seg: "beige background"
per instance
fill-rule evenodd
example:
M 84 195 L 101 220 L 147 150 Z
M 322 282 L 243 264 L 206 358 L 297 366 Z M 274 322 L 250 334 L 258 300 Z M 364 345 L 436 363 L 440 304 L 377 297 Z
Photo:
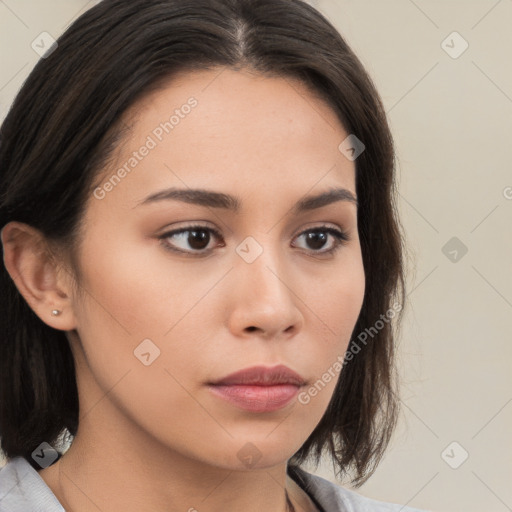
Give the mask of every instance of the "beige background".
M 419 0 L 321 0 L 313 2 L 339 29 L 367 67 L 382 96 L 396 140 L 399 162 L 400 208 L 413 260 L 409 274 L 409 302 L 400 344 L 403 414 L 391 447 L 373 478 L 357 491 L 373 498 L 439 511 L 512 511 L 512 229 L 512 144 L 512 0 L 435 1 Z M 39 56 L 31 48 L 32 41 L 45 30 L 57 38 L 73 19 L 95 3 L 82 0 L 0 0 L 0 120 Z M 335 481 L 328 462 L 316 473 Z M 450 467 L 459 465 L 467 451 L 468 457 L 457 469 Z

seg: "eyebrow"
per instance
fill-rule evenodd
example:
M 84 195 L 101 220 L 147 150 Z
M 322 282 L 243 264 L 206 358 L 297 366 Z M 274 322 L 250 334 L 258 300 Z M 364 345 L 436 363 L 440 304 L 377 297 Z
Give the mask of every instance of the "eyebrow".
M 200 189 L 187 189 L 169 188 L 152 194 L 147 197 L 136 205 L 136 207 L 166 200 L 174 200 L 206 207 L 230 210 L 237 213 L 241 210 L 241 201 L 237 197 L 223 193 Z M 320 208 L 336 202 L 343 201 L 351 202 L 358 206 L 358 200 L 348 189 L 342 188 L 332 188 L 325 192 L 315 195 L 308 196 L 299 200 L 294 206 L 292 210 L 292 214 L 298 214 Z

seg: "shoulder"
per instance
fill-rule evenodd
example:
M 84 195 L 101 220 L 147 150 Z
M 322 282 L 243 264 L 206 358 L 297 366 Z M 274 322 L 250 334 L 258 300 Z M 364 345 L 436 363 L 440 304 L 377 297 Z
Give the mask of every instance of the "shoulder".
M 14 457 L 7 462 L 0 470 L 0 512 L 26 512 L 30 511 L 45 512 L 64 512 L 64 508 L 60 504 L 55 496 L 38 473 L 23 457 Z
M 379 501 L 366 497 L 354 491 L 345 488 L 326 479 L 308 472 L 300 468 L 294 467 L 289 473 L 317 503 L 322 507 L 325 512 L 428 512 L 426 511 L 397 504 Z M 294 472 L 296 476 L 292 476 Z

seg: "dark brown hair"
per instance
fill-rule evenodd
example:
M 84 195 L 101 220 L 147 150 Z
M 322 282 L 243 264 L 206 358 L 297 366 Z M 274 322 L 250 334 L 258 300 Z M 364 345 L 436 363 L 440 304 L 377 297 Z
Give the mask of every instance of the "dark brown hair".
M 116 144 L 122 139 L 121 116 L 142 97 L 169 82 L 178 72 L 226 67 L 251 69 L 263 74 L 298 79 L 325 100 L 337 114 L 346 131 L 364 142 L 365 150 L 356 160 L 356 192 L 359 201 L 358 222 L 366 282 L 363 306 L 353 332 L 353 337 L 374 325 L 396 300 L 404 301 L 403 239 L 396 211 L 395 159 L 392 139 L 381 100 L 367 72 L 337 30 L 315 9 L 301 0 L 104 0 L 80 16 L 57 41 L 59 47 L 38 62 L 19 92 L 0 130 L 0 228 L 11 221 L 23 222 L 39 230 L 49 242 L 65 250 L 73 262 L 78 249 L 85 206 L 97 177 Z M 36 468 L 30 453 L 43 441 L 54 443 L 64 431 L 76 435 L 79 406 L 73 358 L 65 332 L 51 328 L 32 311 L 2 264 L 0 273 L 0 432 L 2 449 L 7 457 L 22 456 Z M 344 367 L 327 411 L 304 444 L 288 462 L 292 467 L 311 459 L 317 463 L 326 448 L 339 474 L 352 474 L 352 483 L 360 485 L 373 473 L 385 450 L 396 423 L 398 404 L 395 391 L 394 342 L 399 314 L 392 323 L 386 322 Z M 72 265 L 73 274 L 79 277 L 79 267 Z M 357 342 L 352 338 L 347 355 Z

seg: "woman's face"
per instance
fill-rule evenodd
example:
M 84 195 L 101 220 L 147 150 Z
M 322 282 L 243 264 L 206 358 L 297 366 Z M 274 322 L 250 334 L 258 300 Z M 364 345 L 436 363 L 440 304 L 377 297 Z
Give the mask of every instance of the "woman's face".
M 249 464 L 263 468 L 283 462 L 299 449 L 323 416 L 339 376 L 339 369 L 362 305 L 365 282 L 358 232 L 356 203 L 347 198 L 355 193 L 355 164 L 337 148 L 348 136 L 333 111 L 297 82 L 220 69 L 183 75 L 166 89 L 152 94 L 133 109 L 133 129 L 115 153 L 114 158 L 88 202 L 85 219 L 85 236 L 78 259 L 83 276 L 84 298 L 72 297 L 79 340 L 68 330 L 76 360 L 81 412 L 90 424 L 101 422 L 120 440 L 134 434 L 141 444 L 145 438 L 181 455 L 225 468 L 241 469 Z M 261 397 L 270 390 L 252 389 L 256 401 L 234 403 L 213 392 L 209 384 L 239 370 L 259 365 L 270 367 L 283 364 L 302 376 L 307 384 L 296 390 L 289 401 L 269 404 Z M 346 189 L 335 200 L 312 202 L 306 200 L 334 189 Z M 346 233 L 348 241 L 338 240 L 336 233 Z M 239 395 L 250 388 L 238 388 Z

